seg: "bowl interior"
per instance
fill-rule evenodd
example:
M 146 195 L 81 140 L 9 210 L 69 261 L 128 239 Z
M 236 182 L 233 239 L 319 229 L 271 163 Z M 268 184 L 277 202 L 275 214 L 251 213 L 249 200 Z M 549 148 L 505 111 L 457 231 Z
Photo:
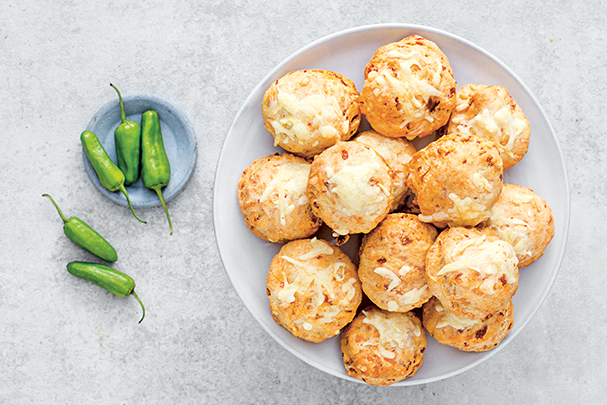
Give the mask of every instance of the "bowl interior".
M 126 117 L 128 121 L 134 121 L 141 125 L 141 114 L 148 110 L 154 110 L 159 114 L 164 146 L 171 166 L 171 178 L 168 185 L 162 190 L 165 201 L 169 201 L 181 192 L 192 175 L 196 163 L 197 151 L 197 145 L 193 130 L 186 117 L 177 109 L 165 101 L 153 96 L 145 95 L 123 96 Z M 93 116 L 86 129 L 96 134 L 111 159 L 116 163 L 116 151 L 114 139 L 114 131 L 121 123 L 120 107 L 118 97 L 104 106 Z M 126 187 L 130 199 L 134 207 L 152 207 L 162 205 L 155 191 L 146 188 L 140 178 L 136 183 Z M 126 198 L 121 192 L 110 192 L 102 186 L 84 151 L 82 151 L 85 168 L 90 179 L 97 189 L 105 196 L 119 205 L 128 206 Z

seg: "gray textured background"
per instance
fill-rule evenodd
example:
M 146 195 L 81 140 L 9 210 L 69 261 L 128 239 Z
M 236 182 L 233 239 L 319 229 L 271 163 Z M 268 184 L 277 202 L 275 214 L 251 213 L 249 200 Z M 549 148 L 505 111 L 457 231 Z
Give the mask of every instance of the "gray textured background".
M 2 192 L 0 196 L 0 403 L 150 403 L 573 403 L 600 403 L 607 394 L 607 347 L 606 252 L 604 246 L 606 136 L 604 130 L 607 53 L 606 7 L 603 2 L 529 1 L 447 2 L 372 1 L 359 2 L 315 0 L 303 2 L 201 1 L 100 2 L 7 0 L 0 2 L 0 167 Z M 238 299 L 224 271 L 213 239 L 212 188 L 215 166 L 225 136 L 238 109 L 254 86 L 279 62 L 308 43 L 340 30 L 384 21 L 431 26 L 465 38 L 492 53 L 510 67 L 534 93 L 554 127 L 565 158 L 570 182 L 572 210 L 567 250 L 555 285 L 538 313 L 512 343 L 484 363 L 458 376 L 423 386 L 376 388 L 335 378 L 304 364 L 272 340 L 259 326 Z M 101 106 L 115 97 L 110 80 L 125 93 L 150 93 L 176 104 L 192 122 L 198 139 L 199 159 L 193 176 L 185 191 L 169 204 L 176 232 L 170 238 L 162 209 L 138 210 L 150 224 L 141 226 L 127 210 L 102 197 L 84 172 L 78 135 Z M 117 268 L 137 276 L 138 290 L 148 309 L 147 319 L 138 326 L 139 307 L 134 299 L 123 300 L 66 273 L 66 262 L 92 258 L 65 238 L 55 209 L 41 194 L 53 194 L 66 214 L 81 217 L 110 238 L 120 255 Z

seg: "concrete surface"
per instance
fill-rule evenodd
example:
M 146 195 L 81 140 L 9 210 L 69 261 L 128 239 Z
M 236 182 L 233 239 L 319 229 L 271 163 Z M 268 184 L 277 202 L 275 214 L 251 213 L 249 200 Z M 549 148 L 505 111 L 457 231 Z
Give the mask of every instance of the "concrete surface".
M 347 1 L 202 1 L 99 2 L 8 0 L 0 1 L 0 158 L 1 166 L 0 222 L 0 404 L 54 403 L 61 404 L 320 403 L 462 403 L 602 403 L 607 395 L 607 303 L 603 220 L 606 216 L 604 170 L 607 151 L 604 129 L 607 55 L 607 7 L 604 2 L 528 1 L 471 2 Z M 555 285 L 539 312 L 513 342 L 488 361 L 460 375 L 427 386 L 376 388 L 332 377 L 298 360 L 271 339 L 241 304 L 224 271 L 213 239 L 212 200 L 214 170 L 223 140 L 236 113 L 250 91 L 276 64 L 309 42 L 343 29 L 381 22 L 411 23 L 439 28 L 470 40 L 505 62 L 535 94 L 554 127 L 564 155 L 570 181 L 572 208 L 567 250 Z M 79 136 L 93 114 L 116 95 L 108 85 L 111 80 L 125 93 L 150 93 L 176 104 L 193 123 L 199 146 L 198 166 L 185 191 L 169 204 L 176 232 L 169 237 L 162 209 L 144 209 L 139 213 L 150 222 L 144 226 L 133 219 L 129 211 L 100 196 L 83 169 Z M 134 299 L 121 299 L 66 273 L 66 262 L 92 259 L 63 236 L 60 219 L 42 193 L 51 193 L 68 216 L 80 216 L 109 238 L 120 254 L 116 268 L 137 275 L 137 290 L 147 306 L 147 319 L 138 326 L 139 306 Z

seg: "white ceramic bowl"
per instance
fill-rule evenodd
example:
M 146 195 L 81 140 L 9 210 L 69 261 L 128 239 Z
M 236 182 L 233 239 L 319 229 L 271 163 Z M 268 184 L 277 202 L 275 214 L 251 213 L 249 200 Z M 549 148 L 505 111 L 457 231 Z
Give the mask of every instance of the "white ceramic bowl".
M 162 189 L 164 199 L 167 203 L 181 192 L 189 180 L 195 167 L 197 155 L 197 145 L 193 130 L 187 118 L 176 107 L 157 97 L 149 95 L 131 95 L 123 97 L 126 117 L 128 121 L 134 121 L 141 125 L 141 114 L 148 110 L 155 110 L 159 116 L 164 145 L 171 168 L 171 177 L 168 185 Z M 108 86 L 109 91 L 116 96 L 114 100 L 103 106 L 91 119 L 86 129 L 96 134 L 110 158 L 116 163 L 116 152 L 114 138 L 114 131 L 121 123 L 119 99 L 114 90 Z M 144 208 L 162 205 L 156 192 L 145 187 L 141 179 L 126 188 L 133 206 Z M 117 204 L 128 207 L 126 197 L 120 191 L 111 192 L 102 186 L 83 149 L 83 158 L 86 171 L 92 183 L 102 194 Z
M 514 298 L 514 327 L 497 348 L 483 353 L 467 353 L 440 344 L 427 334 L 428 342 L 423 365 L 414 376 L 395 384 L 402 386 L 431 382 L 461 373 L 488 359 L 515 338 L 536 312 L 546 297 L 555 279 L 564 253 L 569 221 L 569 190 L 563 159 L 554 133 L 542 109 L 527 87 L 502 63 L 485 51 L 465 40 L 448 33 L 427 27 L 399 24 L 365 26 L 340 32 L 314 42 L 293 54 L 270 72 L 251 93 L 238 113 L 225 140 L 217 168 L 214 193 L 214 218 L 217 243 L 227 273 L 236 291 L 252 315 L 276 341 L 300 359 L 317 368 L 335 376 L 359 382 L 347 375 L 342 360 L 338 336 L 317 344 L 296 338 L 272 319 L 266 292 L 265 279 L 273 256 L 278 252 L 280 245 L 266 242 L 252 234 L 245 225 L 237 202 L 237 184 L 243 170 L 255 159 L 281 150 L 273 147 L 273 138 L 264 128 L 261 113 L 262 98 L 270 83 L 291 71 L 299 69 L 326 69 L 340 73 L 353 80 L 358 89 L 362 89 L 365 66 L 378 47 L 413 34 L 418 34 L 437 43 L 450 60 L 458 86 L 471 83 L 502 85 L 507 88 L 525 113 L 531 125 L 531 139 L 528 153 L 520 163 L 505 173 L 504 181 L 529 187 L 548 202 L 553 211 L 555 223 L 555 236 L 542 258 L 520 272 L 519 289 Z M 351 255 L 356 254 L 356 246 L 345 249 Z M 353 238 L 352 243 L 356 243 L 360 238 Z

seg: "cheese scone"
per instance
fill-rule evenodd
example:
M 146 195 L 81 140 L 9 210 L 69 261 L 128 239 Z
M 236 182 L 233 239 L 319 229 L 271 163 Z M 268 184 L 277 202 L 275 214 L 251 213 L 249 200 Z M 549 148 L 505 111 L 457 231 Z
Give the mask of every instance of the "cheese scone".
M 265 93 L 262 103 L 262 114 L 265 128 L 274 136 L 274 145 L 293 153 L 305 157 L 312 157 L 338 141 L 348 141 L 358 129 L 361 117 L 358 100 L 359 94 L 353 81 L 335 72 L 324 70 L 297 70 L 289 73 L 272 83 Z
M 455 104 L 456 84 L 448 59 L 435 43 L 422 37 L 415 35 L 380 47 L 374 54 L 366 66 L 364 76 L 364 82 L 360 97 L 360 109 L 373 129 L 387 137 L 405 137 L 410 140 L 430 134 L 446 124 Z
M 336 335 L 353 319 L 362 299 L 362 292 L 355 265 L 346 254 L 337 247 L 324 240 L 314 238 L 291 241 L 285 244 L 273 259 L 266 279 L 267 293 L 273 318 L 279 324 L 298 337 L 311 342 L 319 342 Z
M 415 196 L 415 202 L 419 207 L 421 221 L 434 223 L 437 227 L 454 226 L 475 226 L 489 217 L 491 208 L 500 196 L 503 180 L 503 171 L 501 158 L 493 142 L 473 135 L 449 134 L 438 139 L 416 153 L 407 165 L 408 176 L 406 182 Z
M 430 224 L 420 222 L 416 215 L 401 213 L 391 213 L 374 230 L 364 236 L 359 251 L 359 263 L 358 272 L 364 293 L 379 308 L 393 312 L 406 312 L 414 308 L 420 307 L 432 296 L 426 282 L 425 267 L 425 259 L 428 250 L 435 240 L 438 234 L 437 230 Z
M 360 133 L 352 140 L 356 142 L 361 142 L 375 150 L 378 154 L 382 156 L 392 171 L 393 181 L 393 201 L 391 209 L 392 213 L 404 204 L 411 193 L 405 182 L 406 178 L 405 166 L 417 151 L 411 142 L 404 138 L 393 138 L 384 136 L 373 130 L 369 130 Z
M 515 294 L 518 287 L 518 260 L 513 247 L 507 242 L 501 239 L 490 228 L 477 228 L 453 227 L 441 232 L 429 250 L 426 259 L 426 272 L 428 286 L 432 294 L 438 298 L 444 308 L 454 315 L 476 320 L 481 319 L 504 308 Z
M 247 227 L 257 236 L 271 242 L 283 243 L 287 241 L 311 236 L 318 230 L 323 222 L 312 212 L 307 195 L 307 185 L 311 164 L 304 159 L 288 153 L 265 156 L 251 163 L 243 172 L 238 184 L 238 199 L 240 208 Z
M 387 312 L 372 306 L 362 311 L 341 334 L 340 343 L 344 364 L 348 375 L 361 380 L 368 384 L 376 386 L 386 386 L 391 385 L 415 374 L 423 362 L 423 356 L 426 346 L 426 338 L 421 322 L 412 312 L 402 313 Z
M 551 209 L 547 203 L 532 190 L 523 186 L 504 183 L 501 195 L 496 204 L 492 207 L 489 219 L 481 224 L 494 230 L 498 236 L 512 245 L 517 255 L 519 268 L 527 266 L 541 257 L 554 236 L 554 219 Z
M 520 107 L 511 96 L 506 88 L 496 85 L 468 84 L 459 89 L 456 94 L 456 105 L 451 115 L 447 129 L 447 133 L 457 132 L 463 134 L 473 134 L 494 141 L 498 147 L 503 163 L 503 169 L 507 170 L 519 162 L 525 155 L 528 149 L 530 133 L 530 125 Z
M 423 326 L 439 343 L 447 345 L 463 351 L 478 352 L 491 350 L 503 340 L 513 326 L 513 306 L 511 301 L 505 307 L 494 313 L 487 315 L 483 319 L 475 320 L 455 315 L 446 310 L 435 296 L 423 305 Z
M 339 236 L 361 233 L 367 233 L 377 226 L 389 212 L 393 199 L 392 192 L 393 182 L 391 170 L 383 158 L 373 149 L 362 142 L 339 142 L 315 157 L 311 167 L 308 183 L 307 193 L 314 214 L 319 217 Z

